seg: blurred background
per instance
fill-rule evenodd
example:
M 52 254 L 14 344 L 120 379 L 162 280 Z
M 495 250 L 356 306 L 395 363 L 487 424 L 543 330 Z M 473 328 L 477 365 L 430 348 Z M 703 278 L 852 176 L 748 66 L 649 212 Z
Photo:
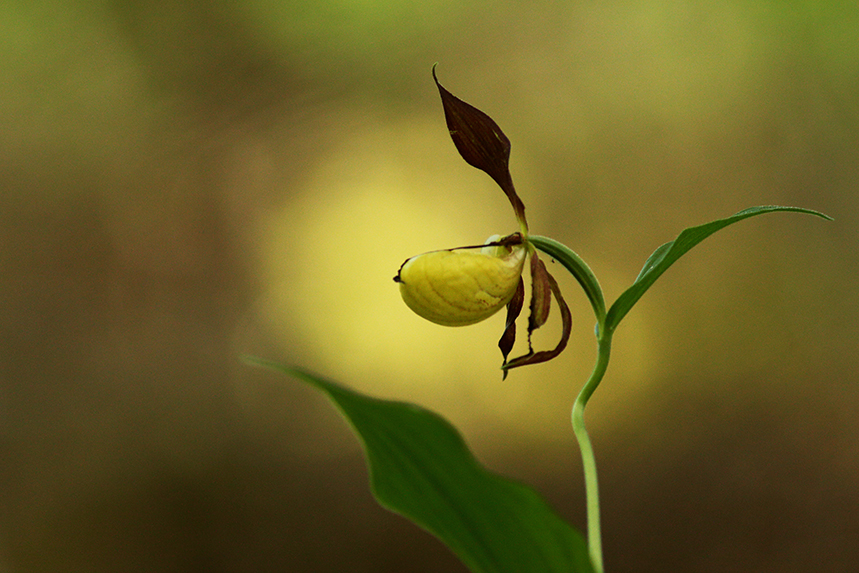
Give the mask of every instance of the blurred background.
M 536 487 L 566 519 L 585 529 L 583 480 L 568 411 L 595 358 L 592 313 L 574 281 L 552 265 L 575 316 L 573 339 L 560 359 L 500 376 L 502 315 L 461 330 L 430 325 L 406 309 L 391 279 L 404 259 L 423 251 L 472 244 L 517 229 L 511 208 L 490 178 L 460 160 L 447 133 L 430 66 L 450 91 L 492 115 L 513 142 L 511 170 L 535 233 L 554 237 L 577 251 L 593 268 L 611 302 L 632 282 L 649 253 L 681 230 L 759 203 L 796 205 L 822 210 L 835 222 L 781 213 L 743 222 L 708 239 L 670 270 L 632 311 L 618 331 L 609 373 L 590 403 L 587 419 L 599 459 L 607 571 L 851 571 L 859 561 L 859 268 L 856 183 L 859 173 L 859 9 L 854 2 L 638 2 L 302 0 L 29 2 L 10 0 L 0 15 L 0 571 L 262 571 L 447 572 L 465 570 L 435 538 L 374 504 L 358 442 L 328 401 L 299 382 L 241 364 L 244 352 L 304 367 L 372 395 L 414 401 L 451 419 L 486 466 Z M 535 339 L 537 347 L 553 346 L 560 327 L 552 321 Z

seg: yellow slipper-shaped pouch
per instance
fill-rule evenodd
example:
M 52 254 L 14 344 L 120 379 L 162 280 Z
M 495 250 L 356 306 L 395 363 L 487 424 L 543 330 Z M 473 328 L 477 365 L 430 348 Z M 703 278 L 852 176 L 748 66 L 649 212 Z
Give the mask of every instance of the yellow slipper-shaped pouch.
M 409 259 L 402 265 L 395 280 L 399 283 L 401 295 L 405 303 L 418 315 L 432 322 L 446 326 L 464 326 L 479 322 L 493 315 L 507 304 L 515 294 L 527 254 L 526 246 L 519 244 L 510 246 L 491 244 L 500 238 L 496 235 L 487 240 L 487 245 L 429 252 Z

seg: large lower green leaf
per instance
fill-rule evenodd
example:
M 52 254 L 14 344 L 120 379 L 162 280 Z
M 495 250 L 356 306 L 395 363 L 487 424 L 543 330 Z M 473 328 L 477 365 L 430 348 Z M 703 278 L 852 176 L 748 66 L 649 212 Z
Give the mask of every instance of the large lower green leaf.
M 555 514 L 534 490 L 488 471 L 478 463 L 455 428 L 436 414 L 415 405 L 372 398 L 303 371 L 256 358 L 247 358 L 248 362 L 277 370 L 305 381 L 325 393 L 342 412 L 362 441 L 365 448 L 373 493 L 381 505 L 408 518 L 441 539 L 473 572 L 541 573 L 558 572 L 592 572 L 585 543 L 581 535 Z
M 634 305 L 658 278 L 663 273 L 677 260 L 692 248 L 717 231 L 729 225 L 750 217 L 771 212 L 788 211 L 809 214 L 832 220 L 828 216 L 817 211 L 797 207 L 777 206 L 758 206 L 743 210 L 729 217 L 686 229 L 674 240 L 659 246 L 648 259 L 632 286 L 625 291 L 609 309 L 606 320 L 606 329 L 613 330 Z

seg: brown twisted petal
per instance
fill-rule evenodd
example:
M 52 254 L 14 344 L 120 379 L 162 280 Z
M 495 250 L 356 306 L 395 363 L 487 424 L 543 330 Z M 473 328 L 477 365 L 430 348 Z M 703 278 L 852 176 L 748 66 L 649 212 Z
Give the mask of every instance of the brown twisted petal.
M 562 295 L 559 287 L 553 276 L 546 271 L 545 278 L 551 292 L 558 304 L 560 310 L 562 321 L 562 333 L 561 338 L 554 350 L 535 352 L 530 347 L 530 339 L 529 342 L 529 352 L 525 355 L 516 358 L 505 363 L 501 368 L 506 372 L 510 369 L 527 365 L 545 362 L 554 358 L 562 352 L 567 344 L 571 333 L 572 325 L 572 315 Z

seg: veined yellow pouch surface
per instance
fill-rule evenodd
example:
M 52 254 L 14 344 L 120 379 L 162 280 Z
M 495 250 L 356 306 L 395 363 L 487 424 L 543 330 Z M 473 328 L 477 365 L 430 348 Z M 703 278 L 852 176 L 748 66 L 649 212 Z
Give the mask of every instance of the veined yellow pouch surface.
M 507 246 L 487 245 L 488 246 L 435 251 L 412 257 L 403 264 L 395 280 L 400 284 L 400 292 L 405 303 L 418 315 L 432 322 L 446 326 L 464 326 L 479 322 L 493 315 L 507 304 L 515 294 L 528 252 L 524 245 Z M 498 237 L 491 237 L 486 243 L 494 242 Z

